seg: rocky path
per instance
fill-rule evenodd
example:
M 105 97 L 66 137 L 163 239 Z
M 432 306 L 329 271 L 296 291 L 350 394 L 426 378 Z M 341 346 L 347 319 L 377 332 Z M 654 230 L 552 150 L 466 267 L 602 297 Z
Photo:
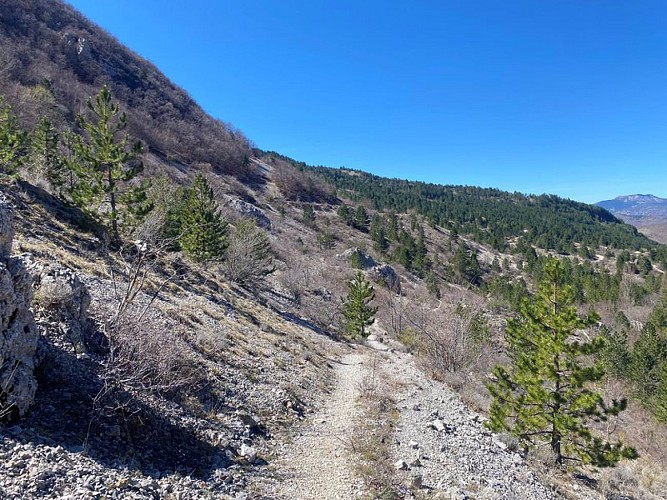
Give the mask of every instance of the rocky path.
M 270 493 L 264 492 L 263 498 L 299 500 L 349 500 L 361 495 L 363 491 L 363 482 L 355 476 L 347 445 L 347 441 L 353 429 L 356 417 L 360 411 L 357 403 L 360 384 L 366 373 L 366 356 L 363 348 L 343 356 L 336 370 L 337 384 L 327 403 L 310 419 L 308 424 L 294 440 L 279 451 L 279 457 L 274 463 L 276 474 L 270 486 L 265 484 L 263 488 L 270 487 Z
M 353 499 L 365 495 L 363 480 L 355 476 L 354 465 L 355 458 L 347 445 L 355 424 L 362 411 L 358 398 L 361 385 L 381 359 L 379 371 L 372 376 L 381 377 L 386 387 L 392 387 L 392 397 L 400 414 L 391 448 L 395 463 L 396 484 L 403 484 L 400 498 L 475 499 L 526 499 L 537 500 L 559 498 L 549 487 L 543 484 L 518 453 L 508 449 L 502 441 L 483 427 L 484 418 L 466 407 L 455 393 L 445 385 L 427 378 L 416 365 L 413 356 L 371 337 L 366 347 L 357 347 L 353 353 L 344 356 L 336 371 L 337 385 L 324 407 L 312 418 L 293 442 L 282 446 L 273 465 L 273 477 L 268 483 L 264 480 L 262 496 L 249 498 L 309 500 Z M 596 498 L 582 491 L 575 493 L 577 498 Z

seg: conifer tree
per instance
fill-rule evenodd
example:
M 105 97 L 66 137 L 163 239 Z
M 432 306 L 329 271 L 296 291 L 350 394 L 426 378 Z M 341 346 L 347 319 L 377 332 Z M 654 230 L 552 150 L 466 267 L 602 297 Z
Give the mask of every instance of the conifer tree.
M 385 253 L 388 248 L 389 244 L 387 239 L 385 226 L 384 222 L 379 214 L 376 214 L 372 219 L 369 232 L 370 236 L 373 241 L 373 245 L 375 250 L 380 253 Z
M 68 175 L 68 170 L 59 148 L 60 138 L 58 133 L 48 118 L 42 118 L 38 123 L 32 135 L 30 143 L 31 147 L 29 161 L 32 168 L 37 172 L 45 177 L 56 194 L 62 198 L 64 194 L 64 189 Z
M 302 222 L 306 225 L 310 226 L 314 225 L 316 216 L 315 215 L 315 211 L 312 205 L 308 204 L 303 205 Z
M 399 235 L 399 223 L 398 218 L 395 212 L 391 211 L 388 217 L 387 232 L 387 236 L 388 240 L 393 241 L 397 240 Z
M 377 308 L 370 306 L 370 302 L 374 299 L 374 288 L 364 277 L 362 272 L 358 271 L 349 286 L 349 293 L 343 300 L 343 315 L 345 319 L 345 329 L 347 334 L 354 339 L 365 339 L 368 335 L 366 327 L 373 323 Z
M 119 219 L 131 219 L 132 211 L 144 202 L 146 197 L 141 194 L 146 186 L 130 186 L 129 182 L 143 169 L 143 164 L 136 159 L 142 150 L 141 142 L 130 143 L 130 137 L 124 132 L 127 126 L 127 115 L 120 111 L 118 103 L 113 101 L 109 88 L 105 84 L 94 98 L 89 98 L 86 102 L 90 117 L 79 116 L 79 123 L 84 132 L 84 136 L 76 136 L 73 144 L 77 161 L 72 162 L 71 166 L 76 169 L 78 180 L 72 195 L 75 202 L 87 210 L 93 205 L 92 213 L 110 225 L 113 241 L 119 242 Z M 108 203 L 109 210 L 97 210 L 97 204 L 102 201 Z M 150 207 L 143 207 L 136 211 L 137 215 Z
M 227 245 L 227 224 L 219 213 L 212 191 L 202 174 L 197 174 L 191 187 L 187 190 L 180 220 L 181 235 L 179 241 L 184 252 L 194 260 L 198 262 L 222 258 Z
M 361 205 L 356 208 L 354 218 L 354 227 L 360 231 L 367 232 L 369 228 L 370 220 L 369 216 L 364 206 Z
M 228 245 L 225 252 L 225 261 L 223 265 L 225 276 L 234 282 L 246 285 L 256 284 L 276 270 L 273 264 L 271 245 L 269 239 L 264 231 L 258 228 L 252 219 L 241 219 L 236 225 L 230 236 Z
M 654 322 L 650 321 L 644 326 L 638 339 L 634 344 L 629 358 L 628 373 L 630 379 L 634 382 L 639 398 L 646 403 L 656 393 L 659 382 L 661 365 L 665 363 L 667 359 L 667 342 L 662 338 L 657 330 Z
M 520 316 L 508 322 L 506 333 L 511 363 L 509 370 L 499 365 L 494 370 L 495 381 L 487 385 L 492 397 L 489 427 L 494 431 L 507 431 L 516 436 L 525 447 L 550 446 L 557 464 L 561 465 L 570 460 L 600 466 L 613 466 L 622 458 L 637 458 L 635 450 L 625 446 L 620 442 L 610 443 L 593 434 L 587 424 L 593 421 L 604 421 L 622 411 L 626 405 L 626 400 L 615 401 L 607 407 L 601 396 L 588 387 L 589 383 L 600 380 L 605 375 L 600 362 L 587 362 L 582 358 L 597 354 L 604 346 L 604 340 L 600 337 L 590 340 L 580 332 L 597 322 L 595 315 L 579 316 L 572 304 L 572 289 L 564 284 L 564 267 L 560 261 L 552 260 L 545 267 L 545 278 L 536 297 L 523 303 Z
M 15 116 L 10 106 L 4 102 L 4 98 L 0 95 L 0 173 L 9 174 L 14 174 L 22 164 L 24 158 L 26 153 L 27 136 L 19 127 Z

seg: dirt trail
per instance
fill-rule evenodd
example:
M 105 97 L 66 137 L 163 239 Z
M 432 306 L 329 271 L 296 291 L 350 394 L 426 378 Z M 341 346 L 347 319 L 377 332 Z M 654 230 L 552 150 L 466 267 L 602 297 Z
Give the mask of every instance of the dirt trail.
M 364 487 L 362 481 L 356 477 L 347 447 L 359 409 L 357 402 L 360 386 L 367 372 L 365 349 L 361 348 L 356 352 L 345 355 L 336 369 L 337 383 L 326 405 L 311 418 L 310 423 L 294 441 L 283 450 L 275 463 L 279 475 L 277 484 L 272 485 L 271 498 L 309 500 L 348 500 L 359 496 Z

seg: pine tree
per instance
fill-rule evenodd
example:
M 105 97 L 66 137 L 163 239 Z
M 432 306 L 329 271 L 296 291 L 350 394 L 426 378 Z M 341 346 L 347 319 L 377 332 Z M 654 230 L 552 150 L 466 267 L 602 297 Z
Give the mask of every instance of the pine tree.
M 31 138 L 30 144 L 31 146 L 29 161 L 32 169 L 44 176 L 58 196 L 62 198 L 64 194 L 64 188 L 68 178 L 68 170 L 66 166 L 65 161 L 60 151 L 60 138 L 58 133 L 48 118 L 42 118 L 39 122 Z
M 600 362 L 588 362 L 581 359 L 598 353 L 605 345 L 601 336 L 591 340 L 579 333 L 597 322 L 595 315 L 584 317 L 578 315 L 572 304 L 573 293 L 570 287 L 564 285 L 564 267 L 560 261 L 552 260 L 545 267 L 545 279 L 541 284 L 537 296 L 523 304 L 519 318 L 508 321 L 506 333 L 511 363 L 509 370 L 499 365 L 494 370 L 495 382 L 489 383 L 488 388 L 492 396 L 489 427 L 495 431 L 507 431 L 516 436 L 526 448 L 549 445 L 558 465 L 570 460 L 601 466 L 613 466 L 622 458 L 637 458 L 635 450 L 625 446 L 620 442 L 610 443 L 594 435 L 587 424 L 592 421 L 604 421 L 622 411 L 626 405 L 626 400 L 615 401 L 607 407 L 601 396 L 587 387 L 588 383 L 600 380 L 605 374 Z
M 181 234 L 179 242 L 184 252 L 194 260 L 198 262 L 220 259 L 223 255 L 227 245 L 227 224 L 219 213 L 212 191 L 202 174 L 197 174 L 191 187 L 187 190 L 180 221 Z
M 639 398 L 645 402 L 650 401 L 651 397 L 656 393 L 659 382 L 661 365 L 665 363 L 667 359 L 667 342 L 660 335 L 656 328 L 655 323 L 649 321 L 644 327 L 639 337 L 633 346 L 628 367 L 628 375 L 635 385 Z
M 663 423 L 667 422 L 667 362 L 663 362 L 660 368 L 659 375 L 659 381 L 653 404 L 653 411 L 657 418 Z
M 361 205 L 356 208 L 354 218 L 354 227 L 360 231 L 367 232 L 369 228 L 370 222 L 370 218 L 364 206 Z
M 345 223 L 347 225 L 352 225 L 353 223 L 353 214 L 351 210 L 347 205 L 343 204 L 341 204 L 337 211 L 337 213 Z
M 364 277 L 363 273 L 360 270 L 349 285 L 349 293 L 343 300 L 343 315 L 345 319 L 345 329 L 347 334 L 354 339 L 365 339 L 368 335 L 366 327 L 373 323 L 377 308 L 369 305 L 374 297 L 374 288 Z
M 385 253 L 388 248 L 389 244 L 387 239 L 385 226 L 384 222 L 379 214 L 375 214 L 371 222 L 369 233 L 370 236 L 373 241 L 373 245 L 375 250 L 380 253 Z
M 121 112 L 118 103 L 114 102 L 106 84 L 95 97 L 87 99 L 87 107 L 91 118 L 79 115 L 79 123 L 84 132 L 84 136 L 76 136 L 73 145 L 77 161 L 71 163 L 78 178 L 72 197 L 76 203 L 86 209 L 92 204 L 96 207 L 100 201 L 108 202 L 109 210 L 92 210 L 95 215 L 110 225 L 113 242 L 120 242 L 119 221 L 131 218 L 133 208 L 144 202 L 145 198 L 141 192 L 145 186 L 130 186 L 130 181 L 143 169 L 143 165 L 137 159 L 142 150 L 141 142 L 130 143 L 129 136 L 124 133 L 127 126 L 127 115 Z
M 309 226 L 314 225 L 315 219 L 315 212 L 313 206 L 309 204 L 306 204 L 303 206 L 302 221 L 304 224 Z
M 0 95 L 0 173 L 9 174 L 14 174 L 22 164 L 26 153 L 27 140 L 27 136 L 19 127 L 15 116 L 10 106 L 4 102 L 4 98 Z

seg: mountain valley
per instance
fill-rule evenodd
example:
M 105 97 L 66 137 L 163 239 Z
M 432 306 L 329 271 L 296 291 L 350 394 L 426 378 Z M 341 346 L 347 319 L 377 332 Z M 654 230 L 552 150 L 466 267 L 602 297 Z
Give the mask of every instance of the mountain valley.
M 639 195 L 588 205 L 550 195 L 530 195 L 472 186 L 444 185 L 385 178 L 352 169 L 313 166 L 256 146 L 232 125 L 214 119 L 158 70 L 61 0 L 7 0 L 0 12 L 0 340 L 0 494 L 1 498 L 328 499 L 454 499 L 477 498 L 655 499 L 667 497 L 667 297 L 664 284 L 667 250 L 655 222 L 667 214 L 667 200 Z M 572 370 L 588 401 L 571 411 L 586 424 L 576 436 L 594 450 L 564 466 L 551 445 L 533 447 L 515 432 L 498 427 L 498 399 L 492 389 L 522 350 L 531 350 L 523 327 L 546 323 L 552 333 L 572 324 L 563 352 L 584 346 L 584 355 L 558 372 Z M 561 310 L 560 298 L 545 306 L 550 276 L 559 276 L 552 297 L 564 290 L 563 315 L 549 324 L 549 310 Z M 536 361 L 549 357 L 535 349 Z

